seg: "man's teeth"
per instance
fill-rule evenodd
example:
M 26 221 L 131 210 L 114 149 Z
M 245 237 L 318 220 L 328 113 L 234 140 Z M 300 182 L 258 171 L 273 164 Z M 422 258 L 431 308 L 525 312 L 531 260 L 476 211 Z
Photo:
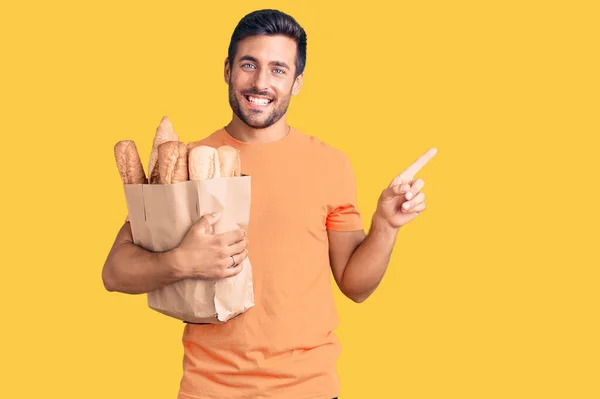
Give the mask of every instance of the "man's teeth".
M 252 103 L 259 105 L 266 105 L 270 103 L 272 101 L 267 99 L 261 98 L 257 98 L 250 96 L 248 96 L 249 101 Z

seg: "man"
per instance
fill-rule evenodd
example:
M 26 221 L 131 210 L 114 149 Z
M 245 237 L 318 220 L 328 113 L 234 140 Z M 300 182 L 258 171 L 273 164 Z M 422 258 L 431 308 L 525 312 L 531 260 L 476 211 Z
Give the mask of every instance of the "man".
M 338 323 L 330 281 L 331 272 L 341 292 L 356 302 L 362 302 L 372 294 L 384 275 L 399 228 L 417 217 L 425 208 L 422 179 L 414 179 L 415 174 L 436 152 L 431 149 L 400 175 L 382 193 L 367 236 L 363 229 L 361 215 L 356 206 L 356 192 L 354 175 L 348 159 L 342 152 L 288 125 L 285 116 L 292 96 L 297 95 L 302 87 L 306 57 L 306 33 L 292 17 L 276 10 L 264 10 L 250 13 L 241 20 L 234 31 L 224 67 L 224 78 L 229 87 L 229 100 L 233 113 L 230 123 L 198 142 L 210 146 L 231 145 L 240 151 L 243 173 L 252 177 L 252 205 L 248 232 L 238 230 L 214 236 L 207 231 L 219 218 L 208 214 L 192 227 L 178 247 L 164 253 L 151 253 L 133 244 L 129 222 L 122 227 L 104 266 L 103 279 L 108 290 L 135 294 L 148 292 L 184 278 L 223 278 L 239 273 L 241 261 L 251 253 L 256 306 L 224 324 L 214 325 L 186 324 L 183 335 L 184 371 L 178 399 L 240 398 L 332 399 L 340 394 L 335 362 L 340 354 L 340 344 L 333 332 Z

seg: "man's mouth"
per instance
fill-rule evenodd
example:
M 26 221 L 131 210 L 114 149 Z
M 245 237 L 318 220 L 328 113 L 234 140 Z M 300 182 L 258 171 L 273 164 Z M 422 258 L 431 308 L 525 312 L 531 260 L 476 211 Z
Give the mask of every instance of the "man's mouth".
M 269 105 L 273 100 L 269 98 L 265 97 L 249 95 L 245 95 L 246 100 L 253 106 L 263 107 Z

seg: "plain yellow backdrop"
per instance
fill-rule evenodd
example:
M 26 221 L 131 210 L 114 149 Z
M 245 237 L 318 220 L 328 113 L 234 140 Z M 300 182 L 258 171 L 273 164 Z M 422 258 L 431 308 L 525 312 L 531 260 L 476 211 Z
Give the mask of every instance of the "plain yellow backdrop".
M 293 15 L 308 31 L 308 56 L 304 87 L 289 109 L 289 123 L 345 151 L 355 167 L 359 203 L 367 229 L 380 192 L 396 174 L 432 146 L 440 152 L 418 175 L 424 179 L 428 210 L 401 230 L 389 269 L 379 289 L 365 304 L 354 304 L 335 291 L 341 322 L 336 331 L 344 347 L 339 363 L 343 399 L 384 398 L 600 398 L 598 176 L 599 94 L 599 9 L 592 1 L 455 1 L 411 2 L 223 1 L 109 1 L 98 2 L 64 1 L 2 4 L 1 30 L 2 204 L 1 375 L 0 398 L 175 398 L 182 370 L 181 323 L 147 308 L 146 297 L 105 292 L 100 269 L 127 211 L 112 146 L 121 139 L 134 139 L 146 164 L 155 130 L 162 116 L 169 115 L 182 141 L 198 140 L 227 123 L 231 117 L 222 65 L 233 28 L 244 14 L 258 8 L 278 8 Z

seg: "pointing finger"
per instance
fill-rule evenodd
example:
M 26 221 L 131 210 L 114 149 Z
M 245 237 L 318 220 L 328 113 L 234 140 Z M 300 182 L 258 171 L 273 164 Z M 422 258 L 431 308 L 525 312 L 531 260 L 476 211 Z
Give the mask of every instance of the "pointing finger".
M 422 155 L 412 164 L 405 170 L 399 176 L 401 181 L 408 180 L 412 180 L 418 171 L 420 171 L 427 163 L 427 162 L 437 154 L 437 148 L 430 148 L 426 153 Z

